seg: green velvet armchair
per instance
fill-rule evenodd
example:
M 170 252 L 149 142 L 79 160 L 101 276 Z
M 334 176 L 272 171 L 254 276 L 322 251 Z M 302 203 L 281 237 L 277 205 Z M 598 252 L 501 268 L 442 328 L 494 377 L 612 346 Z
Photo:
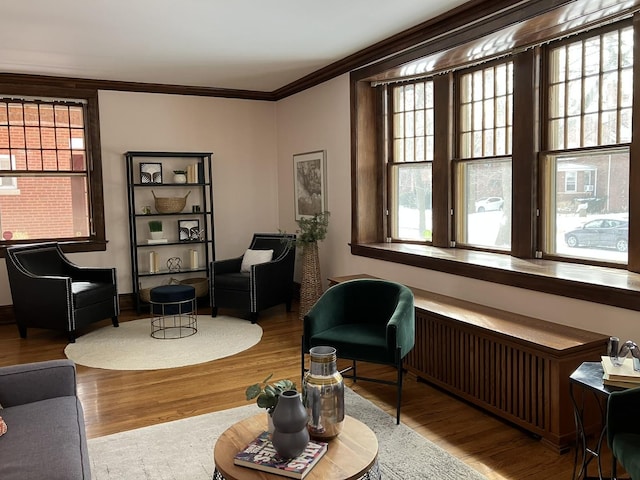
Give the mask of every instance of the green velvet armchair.
M 640 388 L 632 388 L 627 390 L 612 392 L 609 397 L 607 405 L 607 438 L 608 444 L 613 454 L 612 479 L 616 478 L 617 461 L 623 466 L 632 479 L 640 479 Z
M 328 289 L 316 303 L 304 318 L 301 359 L 304 375 L 304 356 L 311 347 L 323 345 L 335 347 L 339 358 L 352 360 L 352 366 L 341 372 L 345 378 L 397 385 L 397 409 L 396 422 L 400 422 L 400 414 L 403 372 L 402 360 L 415 345 L 415 313 L 413 292 L 408 288 L 398 283 L 376 279 L 357 279 L 338 284 Z M 357 376 L 356 361 L 361 361 L 394 366 L 397 371 L 397 381 L 391 381 Z

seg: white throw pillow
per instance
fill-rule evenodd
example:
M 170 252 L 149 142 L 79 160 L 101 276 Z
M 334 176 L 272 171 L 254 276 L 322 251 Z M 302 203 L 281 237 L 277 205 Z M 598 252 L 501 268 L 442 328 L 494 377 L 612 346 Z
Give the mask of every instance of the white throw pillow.
M 268 262 L 272 260 L 273 250 L 255 250 L 247 249 L 243 257 L 240 271 L 246 273 L 250 272 L 250 267 L 254 265 Z

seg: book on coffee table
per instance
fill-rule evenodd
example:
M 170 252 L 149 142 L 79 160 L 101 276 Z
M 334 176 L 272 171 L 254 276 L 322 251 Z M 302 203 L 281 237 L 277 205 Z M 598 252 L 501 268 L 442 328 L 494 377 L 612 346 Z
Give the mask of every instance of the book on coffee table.
M 296 479 L 303 479 L 311 470 L 326 452 L 328 446 L 327 442 L 310 441 L 304 451 L 297 457 L 290 459 L 281 458 L 277 453 L 270 439 L 270 434 L 265 431 L 258 436 L 243 449 L 234 456 L 234 464 Z

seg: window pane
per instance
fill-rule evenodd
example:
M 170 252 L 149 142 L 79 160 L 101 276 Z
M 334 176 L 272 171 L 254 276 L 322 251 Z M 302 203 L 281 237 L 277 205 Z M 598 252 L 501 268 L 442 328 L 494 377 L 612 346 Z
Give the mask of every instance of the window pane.
M 592 75 L 598 73 L 600 69 L 599 67 L 600 55 L 600 37 L 595 37 L 588 39 L 584 42 L 585 54 L 585 60 L 584 75 Z
M 566 51 L 565 47 L 560 47 L 552 50 L 550 57 L 550 83 L 564 82 L 566 79 Z
M 618 104 L 618 72 L 609 73 L 603 74 L 602 79 L 602 92 L 603 90 L 602 107 L 604 109 L 615 109 Z
M 550 118 L 555 118 L 559 117 L 564 116 L 565 112 L 565 84 L 558 85 L 553 85 L 549 90 L 548 104 L 549 106 L 549 114 Z
M 628 225 L 629 160 L 628 149 L 593 152 L 587 152 L 550 156 L 546 159 L 549 172 L 548 203 L 554 212 L 547 220 L 547 239 L 546 252 L 558 255 L 602 261 L 622 263 L 627 263 Z
M 424 136 L 425 134 L 424 114 L 424 110 L 420 110 L 420 111 L 415 112 L 414 117 L 415 135 L 418 136 Z
M 492 161 L 470 162 L 460 162 L 457 173 L 457 182 L 459 190 L 462 194 L 456 206 L 458 225 L 457 241 L 469 245 L 509 250 L 511 242 L 511 159 L 497 159 Z
M 404 111 L 404 89 L 405 88 L 402 87 L 398 88 L 394 88 L 393 91 L 393 98 L 394 110 L 395 112 L 399 112 Z
M 558 120 L 552 120 L 549 124 L 549 148 L 553 150 L 561 149 L 565 148 L 565 127 L 564 129 L 565 122 L 563 118 Z
M 626 130 L 630 122 L 629 114 L 622 114 L 622 110 L 631 107 L 633 94 L 633 75 L 631 66 L 633 61 L 633 27 L 625 27 L 624 29 L 611 31 L 551 49 L 549 57 L 549 89 L 547 128 L 548 150 L 555 150 L 565 148 L 578 148 L 586 146 L 609 145 L 630 141 L 630 130 Z M 566 78 L 561 74 L 565 60 L 565 51 L 568 68 Z M 594 123 L 589 114 L 600 113 L 600 120 Z M 566 132 L 553 130 L 566 125 Z M 565 117 L 565 122 L 556 122 L 557 118 Z M 620 125 L 623 120 L 626 126 Z
M 414 92 L 415 98 L 415 104 L 414 108 L 417 110 L 424 109 L 425 107 L 424 84 L 425 83 L 417 83 L 414 88 L 415 94 Z
M 612 31 L 614 32 L 609 32 L 603 35 L 602 40 L 603 40 L 602 67 L 603 71 L 610 71 L 618 69 L 618 56 L 619 50 L 618 39 L 619 31 Z
M 581 144 L 581 138 L 580 117 L 571 117 L 567 119 L 567 148 L 578 148 Z
M 394 141 L 393 146 L 394 144 L 394 160 L 397 162 L 403 162 L 404 160 L 404 140 L 400 139 Z
M 417 165 L 396 165 L 392 167 L 393 188 L 395 192 L 393 202 L 393 217 L 392 237 L 396 239 L 410 240 L 431 241 L 432 237 L 432 168 L 430 163 Z
M 568 70 L 567 75 L 568 79 L 574 79 L 582 77 L 582 42 L 577 42 L 568 46 Z
M 84 107 L 80 102 L 62 101 L 48 104 L 29 100 L 0 99 L 0 119 L 10 127 L 0 127 L 0 228 L 4 240 L 41 240 L 87 238 L 92 236 L 90 216 L 88 162 L 85 142 Z M 11 176 L 12 171 L 18 171 L 21 175 Z
M 600 93 L 599 92 L 599 77 L 593 76 L 591 77 L 586 77 L 584 81 L 584 89 L 585 93 L 584 98 L 584 113 L 590 113 L 597 112 L 599 108 Z
M 620 110 L 620 124 L 619 133 L 620 137 L 619 139 L 620 143 L 626 143 L 631 142 L 631 120 L 632 116 L 630 108 Z
M 392 87 L 393 109 L 391 116 L 393 139 L 393 155 L 392 162 L 407 162 L 422 161 L 426 158 L 433 158 L 433 151 L 424 150 L 428 146 L 433 147 L 433 142 L 427 139 L 433 136 L 433 104 L 432 81 L 418 82 L 418 83 Z
M 583 134 L 584 136 L 582 144 L 585 146 L 594 146 L 598 144 L 598 115 L 596 114 L 584 115 L 584 129 Z
M 89 237 L 88 205 L 86 177 L 82 176 L 66 177 L 57 176 L 54 181 L 48 177 L 17 177 L 17 187 L 20 194 L 4 194 L 0 189 L 0 209 L 2 213 L 0 220 L 0 230 L 5 240 L 43 239 Z M 51 198 L 55 198 L 56 202 L 52 202 Z
M 497 129 L 508 130 L 512 123 L 512 78 L 513 74 L 512 63 L 508 62 L 468 73 L 459 75 L 459 81 L 462 85 L 460 101 L 460 143 L 459 150 L 461 158 L 472 158 L 492 156 L 499 152 L 503 154 L 510 154 L 510 140 L 498 133 Z M 498 137 L 505 140 L 496 143 Z M 466 135 L 471 129 L 472 135 Z

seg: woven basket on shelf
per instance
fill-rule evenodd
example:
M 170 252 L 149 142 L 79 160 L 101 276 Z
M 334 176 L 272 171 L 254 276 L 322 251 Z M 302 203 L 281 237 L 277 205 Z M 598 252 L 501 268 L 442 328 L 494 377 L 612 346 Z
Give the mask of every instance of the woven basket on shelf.
M 207 295 L 209 286 L 207 278 L 201 277 L 199 278 L 189 278 L 180 280 L 179 283 L 183 285 L 189 285 L 195 287 L 195 292 L 196 298 L 202 297 Z
M 182 211 L 185 207 L 187 198 L 191 192 L 190 191 L 183 197 L 156 197 L 156 196 L 152 189 L 152 194 L 154 198 L 155 202 L 155 207 L 158 213 L 164 214 L 173 213 L 178 213 Z

